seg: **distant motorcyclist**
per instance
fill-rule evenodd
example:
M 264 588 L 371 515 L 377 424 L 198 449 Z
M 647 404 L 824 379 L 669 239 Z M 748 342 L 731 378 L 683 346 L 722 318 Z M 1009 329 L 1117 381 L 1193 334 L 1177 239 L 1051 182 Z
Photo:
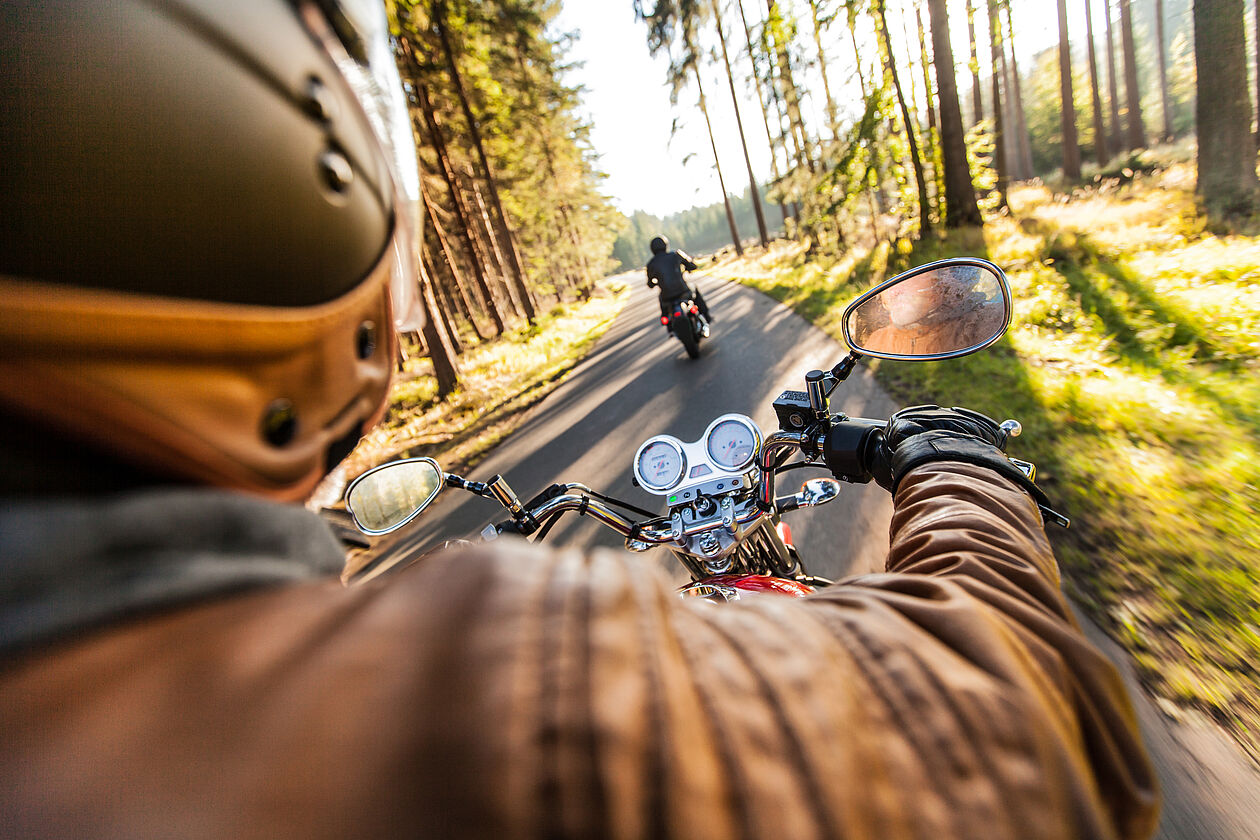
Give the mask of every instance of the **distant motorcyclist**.
M 705 302 L 697 287 L 687 283 L 683 275 L 683 270 L 694 271 L 699 267 L 685 252 L 678 250 L 670 251 L 668 239 L 662 235 L 651 239 L 650 246 L 653 256 L 646 265 L 647 281 L 649 288 L 658 287 L 661 312 L 663 316 L 669 316 L 669 307 L 673 302 L 689 296 L 696 304 L 702 317 L 709 323 L 713 323 L 713 319 Z

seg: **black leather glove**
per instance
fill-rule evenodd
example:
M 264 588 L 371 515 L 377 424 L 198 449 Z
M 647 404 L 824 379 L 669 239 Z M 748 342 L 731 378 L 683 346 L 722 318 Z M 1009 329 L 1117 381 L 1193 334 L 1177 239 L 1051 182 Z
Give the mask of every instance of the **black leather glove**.
M 870 470 L 876 482 L 890 492 L 894 492 L 901 477 L 909 468 L 933 459 L 931 453 L 943 453 L 951 440 L 971 440 L 999 450 L 995 456 L 1000 457 L 1005 444 L 1006 434 L 995 421 L 980 413 L 960 408 L 949 409 L 933 405 L 924 405 L 904 409 L 894 414 L 886 423 L 881 443 L 871 449 Z M 924 446 L 922 442 L 910 447 L 907 442 L 927 433 L 934 433 L 931 446 Z M 941 454 L 938 459 L 945 459 L 949 456 Z
M 891 416 L 885 430 L 885 443 L 895 451 L 904 440 L 929 431 L 946 431 L 974 437 L 1003 449 L 1008 435 L 994 420 L 983 414 L 962 407 L 944 408 L 934 405 L 924 405 L 904 409 Z
M 1023 471 L 1005 456 L 1004 449 L 1008 435 L 995 421 L 985 415 L 963 408 L 948 409 L 933 405 L 908 408 L 896 413 L 887 423 L 880 443 L 872 448 L 871 471 L 877 483 L 893 493 L 907 471 L 924 463 L 945 460 L 969 463 L 991 469 L 1014 482 L 1030 494 L 1040 507 L 1049 511 L 1048 499 Z

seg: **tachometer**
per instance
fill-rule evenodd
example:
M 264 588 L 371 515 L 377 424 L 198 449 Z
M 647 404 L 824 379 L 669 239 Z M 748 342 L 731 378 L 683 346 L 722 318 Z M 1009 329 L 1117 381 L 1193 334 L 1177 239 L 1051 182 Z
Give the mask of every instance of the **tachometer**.
M 662 437 L 650 440 L 641 446 L 635 460 L 635 471 L 637 479 L 647 489 L 659 491 L 666 490 L 678 483 L 684 473 L 686 462 L 681 446 L 674 438 Z
M 752 462 L 759 444 L 759 435 L 755 427 L 747 420 L 741 417 L 732 417 L 719 420 L 709 431 L 706 442 L 707 452 L 712 461 L 723 469 L 734 472 L 741 470 Z

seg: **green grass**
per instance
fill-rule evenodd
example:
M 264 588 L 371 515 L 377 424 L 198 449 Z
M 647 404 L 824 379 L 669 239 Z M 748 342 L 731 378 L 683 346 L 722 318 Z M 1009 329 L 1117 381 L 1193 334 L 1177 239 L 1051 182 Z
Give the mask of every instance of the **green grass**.
M 873 365 L 881 381 L 902 401 L 965 405 L 1024 423 L 1025 435 L 1012 443 L 1011 453 L 1039 463 L 1039 482 L 1074 523 L 1072 530 L 1050 529 L 1073 592 L 1132 654 L 1147 686 L 1173 703 L 1204 712 L 1224 725 L 1256 756 L 1260 756 L 1260 343 L 1260 237 L 1211 233 L 1195 209 L 1191 167 L 1178 165 L 1059 196 L 1040 186 L 1011 190 L 1012 214 L 993 218 L 985 228 L 845 257 L 824 268 L 790 245 L 716 267 L 716 272 L 760 288 L 838 337 L 840 311 L 857 292 L 905 268 L 954 254 L 983 255 L 1007 269 L 1016 301 L 1015 320 L 1008 336 L 984 353 L 956 361 L 917 364 L 886 362 Z

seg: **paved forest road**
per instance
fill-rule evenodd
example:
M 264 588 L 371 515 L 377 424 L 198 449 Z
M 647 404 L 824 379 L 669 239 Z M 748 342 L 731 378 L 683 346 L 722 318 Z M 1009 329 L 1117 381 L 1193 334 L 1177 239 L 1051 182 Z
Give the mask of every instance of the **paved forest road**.
M 637 273 L 627 276 L 634 292 L 616 321 L 564 384 L 534 408 L 520 427 L 467 477 L 482 480 L 500 472 L 523 500 L 553 482 L 576 481 L 651 510 L 662 510 L 656 498 L 631 485 L 631 458 L 641 442 L 664 432 L 688 441 L 699 437 L 712 419 L 728 411 L 749 414 L 767 434 L 777 428 L 772 401 L 784 389 L 803 390 L 805 371 L 833 366 L 845 354 L 842 346 L 790 311 L 757 292 L 732 283 L 703 278 L 698 281 L 717 321 L 698 361 L 688 360 L 680 343 L 661 328 L 656 298 Z M 1217 729 L 1178 724 L 1161 713 L 1136 684 L 1124 653 L 1087 623 L 1087 631 L 1120 666 L 1133 697 L 1163 785 L 1165 802 L 1159 837 L 1188 840 L 1260 840 L 1260 774 Z M 840 497 L 826 506 L 791 514 L 787 520 L 810 571 L 833 579 L 883 568 L 891 506 L 888 494 L 876 486 L 845 486 Z M 391 556 L 402 559 L 448 538 L 469 536 L 505 516 L 495 503 L 447 489 L 415 527 L 403 529 Z M 833 407 L 855 416 L 884 418 L 898 408 L 862 367 L 833 394 Z M 589 519 L 570 514 L 553 528 L 547 542 L 564 547 L 623 546 L 621 536 Z M 682 583 L 686 575 L 663 549 L 639 555 Z M 778 489 L 781 496 L 813 472 L 803 470 Z

